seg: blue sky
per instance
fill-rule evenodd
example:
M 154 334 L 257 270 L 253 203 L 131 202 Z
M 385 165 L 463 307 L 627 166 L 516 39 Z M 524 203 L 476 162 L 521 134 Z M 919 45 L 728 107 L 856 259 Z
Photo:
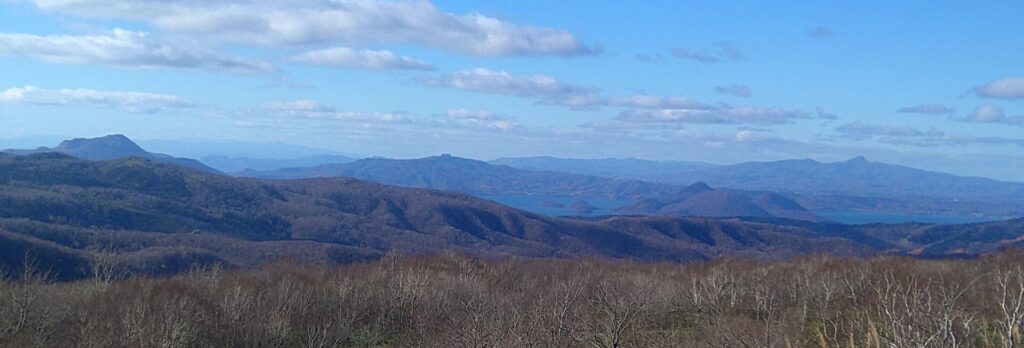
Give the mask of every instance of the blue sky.
M 280 142 L 345 152 L 398 157 L 416 157 L 447 153 L 483 159 L 507 156 L 622 157 L 705 161 L 724 163 L 801 158 L 836 161 L 864 154 L 869 159 L 955 173 L 1024 181 L 1024 44 L 1016 25 L 1023 3 L 851 2 L 846 4 L 797 2 L 565 1 L 375 1 L 353 0 L 226 1 L 0 0 L 0 121 L 0 146 L 17 140 L 123 133 L 137 139 L 226 140 L 244 142 Z

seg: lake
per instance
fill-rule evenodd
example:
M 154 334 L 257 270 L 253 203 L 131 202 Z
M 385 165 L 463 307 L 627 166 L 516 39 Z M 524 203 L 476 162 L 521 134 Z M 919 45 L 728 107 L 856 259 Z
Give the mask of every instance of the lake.
M 617 215 L 616 208 L 629 204 L 629 201 L 603 199 L 599 198 L 578 197 L 566 196 L 514 196 L 492 195 L 479 195 L 478 197 L 494 201 L 511 207 L 552 216 L 590 216 Z M 590 214 L 582 215 L 574 210 L 569 206 L 578 201 L 584 201 L 598 208 Z M 562 205 L 562 207 L 555 207 L 548 203 L 556 203 Z
M 877 212 L 849 211 L 817 211 L 814 213 L 822 217 L 846 224 L 861 224 L 884 223 L 894 224 L 901 223 L 910 223 L 914 222 L 921 223 L 954 224 L 960 224 L 986 222 L 1002 220 L 1007 218 L 979 216 L 926 215 L 904 214 Z

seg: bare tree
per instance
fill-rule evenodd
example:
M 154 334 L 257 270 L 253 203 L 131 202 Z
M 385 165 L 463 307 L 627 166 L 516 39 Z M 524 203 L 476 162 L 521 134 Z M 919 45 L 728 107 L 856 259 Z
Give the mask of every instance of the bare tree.
M 1019 266 L 1015 270 L 999 272 L 995 275 L 996 281 L 996 289 L 998 296 L 1001 317 L 996 320 L 1000 323 L 1002 338 L 1005 340 L 1004 345 L 1009 348 L 1018 348 L 1022 346 L 1021 328 L 1024 323 L 1024 273 Z

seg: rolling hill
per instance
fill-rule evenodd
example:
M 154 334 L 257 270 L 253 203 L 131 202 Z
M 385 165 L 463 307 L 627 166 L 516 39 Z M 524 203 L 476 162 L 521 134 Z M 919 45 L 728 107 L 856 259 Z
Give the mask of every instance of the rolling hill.
M 400 186 L 457 191 L 476 195 L 499 196 L 571 196 L 585 199 L 598 198 L 628 201 L 649 200 L 664 202 L 664 205 L 681 204 L 699 191 L 713 191 L 688 202 L 694 206 L 684 209 L 659 209 L 655 210 L 625 209 L 621 211 L 632 214 L 715 217 L 784 217 L 805 219 L 816 221 L 821 219 L 802 207 L 781 209 L 765 200 L 755 201 L 754 197 L 764 193 L 733 190 L 720 192 L 706 185 L 698 184 L 685 187 L 634 180 L 602 178 L 594 176 L 546 171 L 527 170 L 446 155 L 419 159 L 405 160 L 371 158 L 348 163 L 332 164 L 303 168 L 291 168 L 264 172 L 246 171 L 239 175 L 262 178 L 289 179 L 325 177 L 351 177 Z M 590 212 L 596 209 L 572 209 L 578 213 Z
M 886 252 L 938 255 L 989 252 L 1021 239 L 1021 221 L 959 226 L 906 225 L 850 226 L 764 218 L 760 220 L 622 216 L 588 220 L 557 218 L 526 212 L 458 193 L 397 187 L 347 178 L 329 178 L 279 181 L 228 177 L 136 158 L 91 162 L 52 152 L 24 156 L 0 155 L 0 237 L 5 253 L 4 263 L 19 262 L 12 255 L 29 252 L 71 278 L 85 274 L 99 251 L 112 253 L 134 272 L 157 274 L 174 273 L 197 265 L 217 263 L 243 267 L 282 257 L 325 263 L 343 263 L 376 258 L 387 251 L 422 254 L 453 250 L 486 256 L 563 257 L 592 256 L 646 260 L 687 261 L 730 255 L 747 258 L 776 258 L 818 253 L 860 257 Z

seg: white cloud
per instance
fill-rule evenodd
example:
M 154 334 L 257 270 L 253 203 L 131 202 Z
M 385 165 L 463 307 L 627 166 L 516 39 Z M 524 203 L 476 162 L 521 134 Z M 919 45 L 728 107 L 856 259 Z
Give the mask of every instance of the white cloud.
M 832 29 L 826 26 L 818 26 L 808 31 L 807 34 L 809 37 L 816 38 L 829 38 L 835 35 Z
M 989 104 L 985 104 L 975 109 L 964 121 L 974 123 L 1002 123 L 1006 122 L 1006 117 L 1002 109 L 996 106 Z
M 1019 139 L 991 136 L 978 136 L 954 134 L 934 129 L 924 131 L 908 126 L 882 125 L 869 124 L 860 122 L 855 122 L 839 126 L 836 130 L 845 137 L 857 140 L 863 140 L 876 139 L 883 143 L 898 145 L 905 145 L 921 147 L 947 146 L 984 145 L 1012 145 L 1024 147 L 1024 139 Z
M 353 69 L 378 70 L 432 70 L 433 66 L 423 61 L 409 57 L 397 55 L 387 50 L 356 50 L 345 47 L 335 47 L 306 52 L 292 58 L 292 60 L 309 64 L 339 67 Z
M 935 104 L 928 104 L 924 105 L 917 105 L 913 106 L 903 107 L 897 110 L 897 112 L 904 113 L 929 114 L 932 115 L 950 114 L 956 111 L 954 109 L 943 105 Z
M 375 124 L 411 123 L 411 120 L 405 112 L 361 112 L 339 111 L 332 107 L 313 100 L 293 100 L 295 101 L 272 102 L 261 104 L 263 111 L 273 117 L 282 118 L 337 121 L 342 121 Z
M 745 98 L 747 97 L 751 97 L 752 95 L 751 89 L 747 86 L 733 84 L 735 85 L 721 86 L 716 86 L 714 89 L 715 92 L 722 94 L 732 95 L 732 96 Z
M 565 84 L 552 77 L 545 75 L 514 75 L 504 71 L 498 71 L 480 68 L 457 71 L 453 74 L 423 79 L 427 85 L 454 88 L 462 90 L 494 94 L 512 95 L 522 97 L 549 99 L 558 99 L 575 95 L 588 95 L 594 92 L 594 89 L 588 87 Z
M 540 101 L 544 104 L 563 106 L 579 110 L 591 109 L 604 106 L 638 108 L 641 109 L 709 109 L 714 108 L 713 106 L 687 98 L 675 97 L 664 97 L 648 95 L 638 95 L 615 97 L 610 97 L 602 96 L 593 91 L 588 93 L 559 96 L 555 96 Z
M 169 109 L 188 108 L 194 105 L 178 97 L 169 95 L 138 92 L 114 91 L 103 91 L 91 89 L 45 89 L 33 86 L 9 88 L 0 93 L 0 103 L 23 104 L 96 107 L 118 109 L 134 112 L 152 113 Z
M 379 126 L 394 126 L 400 128 L 431 130 L 454 132 L 470 130 L 493 131 L 526 131 L 527 129 L 504 115 L 485 110 L 455 109 L 446 110 L 443 114 L 430 116 L 419 116 L 403 112 L 362 112 L 340 111 L 334 107 L 312 100 L 294 100 L 292 101 L 270 102 L 261 105 L 261 112 L 256 115 L 247 115 L 247 117 L 270 117 L 269 121 L 294 120 L 333 121 L 368 128 Z M 264 122 L 269 124 L 273 122 Z
M 299 100 L 279 102 L 269 102 L 262 104 L 262 108 L 273 111 L 289 113 L 312 113 L 335 112 L 334 108 L 320 103 L 316 101 L 307 99 L 305 100 Z
M 147 33 L 115 29 L 106 34 L 76 36 L 70 35 L 52 35 L 44 36 L 24 34 L 0 33 L 0 56 L 27 57 L 60 64 L 92 64 L 131 69 L 174 68 L 193 69 L 228 72 L 258 72 L 274 70 L 272 65 L 237 56 L 222 54 L 207 50 L 173 45 L 155 40 Z
M 925 135 L 925 133 L 909 126 L 877 125 L 860 122 L 845 123 L 836 128 L 837 131 L 847 137 L 860 140 L 873 138 L 877 136 L 894 137 L 917 137 Z
M 504 115 L 485 110 L 454 109 L 450 109 L 445 112 L 445 116 L 451 119 L 462 120 L 506 120 L 509 118 Z
M 448 122 L 441 121 L 438 126 L 449 128 L 470 128 L 487 130 L 508 131 L 522 129 L 522 126 L 510 120 L 507 116 L 484 110 L 450 109 L 446 111 L 444 116 L 448 119 Z
M 690 99 L 678 97 L 663 97 L 637 94 L 637 95 L 612 97 L 601 95 L 598 89 L 587 86 L 568 84 L 548 75 L 514 75 L 504 71 L 498 71 L 482 68 L 457 71 L 452 74 L 422 79 L 424 83 L 431 86 L 452 88 L 483 93 L 509 95 L 534 99 L 541 104 L 562 106 L 579 110 L 590 109 L 607 106 L 649 109 L 712 109 L 716 107 Z
M 695 61 L 703 63 L 717 63 L 721 62 L 721 59 L 712 54 L 707 52 L 694 50 L 683 48 L 675 48 L 671 51 L 674 56 L 681 59 Z
M 671 53 L 679 59 L 696 61 L 696 62 L 712 64 L 715 63 L 720 63 L 726 60 L 745 60 L 746 58 L 744 54 L 731 44 L 727 43 L 719 43 L 715 45 L 719 48 L 717 53 L 711 53 L 706 51 L 683 48 L 672 48 Z
M 428 1 L 313 0 L 265 1 L 235 0 L 214 0 L 208 1 L 186 0 L 36 0 L 35 5 L 44 10 L 89 17 L 112 18 L 129 18 L 147 22 L 164 31 L 185 35 L 272 46 L 307 45 L 311 44 L 355 46 L 386 43 L 413 44 L 476 56 L 543 55 L 569 56 L 594 53 L 594 49 L 586 46 L 576 37 L 564 30 L 517 24 L 476 13 L 456 14 L 442 11 Z
M 831 120 L 835 120 L 838 119 L 838 115 L 823 108 L 816 108 L 815 111 L 817 117 L 821 119 Z
M 978 96 L 991 98 L 1008 99 L 1024 99 L 1024 77 L 1012 77 L 992 82 L 982 86 L 975 88 L 975 92 Z
M 780 108 L 749 106 L 736 107 L 728 106 L 719 106 L 711 109 L 662 109 L 644 110 L 638 109 L 628 110 L 619 115 L 618 120 L 627 122 L 660 124 L 665 123 L 723 124 L 778 124 L 789 123 L 796 119 L 806 119 L 810 117 L 806 112 L 795 110 L 788 110 Z
M 994 123 L 1014 125 L 1024 125 L 1024 116 L 1014 116 L 1012 117 L 1006 116 L 1003 110 L 997 106 L 986 104 L 977 108 L 965 118 L 959 120 L 964 122 L 975 123 Z

